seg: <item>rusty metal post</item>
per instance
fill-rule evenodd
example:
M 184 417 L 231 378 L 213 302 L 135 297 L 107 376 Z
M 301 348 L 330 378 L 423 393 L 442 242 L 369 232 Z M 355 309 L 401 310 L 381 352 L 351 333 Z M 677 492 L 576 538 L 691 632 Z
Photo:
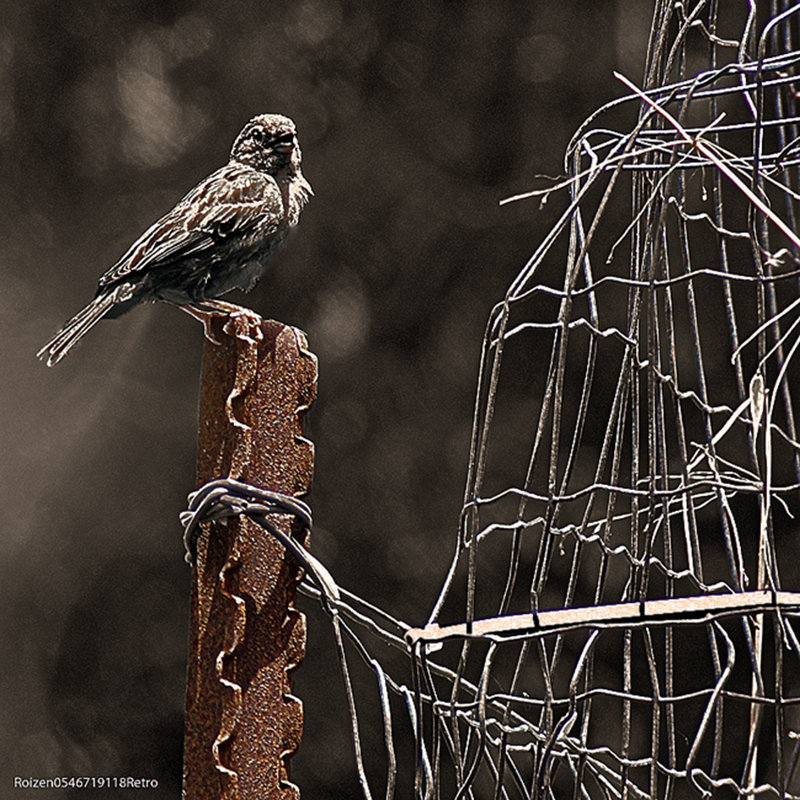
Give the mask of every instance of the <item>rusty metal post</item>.
M 300 744 L 302 728 L 302 703 L 291 695 L 290 673 L 302 660 L 305 650 L 305 617 L 293 608 L 299 569 L 281 545 L 251 520 L 243 517 L 203 525 L 194 566 L 187 688 L 183 790 L 185 800 L 296 800 L 300 792 L 288 779 L 288 760 Z M 237 314 L 213 320 L 213 334 L 220 344 L 206 342 L 201 383 L 198 454 L 198 487 L 215 478 L 228 477 L 298 497 L 309 491 L 313 466 L 313 445 L 302 437 L 302 416 L 316 395 L 317 364 L 301 332 L 273 321 L 264 321 L 254 315 Z M 289 516 L 275 515 L 282 529 L 302 538 L 308 534 Z

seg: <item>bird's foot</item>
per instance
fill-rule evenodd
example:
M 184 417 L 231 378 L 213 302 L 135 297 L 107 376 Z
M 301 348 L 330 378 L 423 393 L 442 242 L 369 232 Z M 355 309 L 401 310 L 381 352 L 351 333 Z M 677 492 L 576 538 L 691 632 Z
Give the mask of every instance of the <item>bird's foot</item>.
M 222 343 L 213 335 L 213 321 L 214 317 L 225 315 L 227 313 L 221 310 L 206 310 L 196 306 L 188 305 L 182 305 L 178 307 L 203 325 L 205 338 L 209 341 L 216 345 L 221 346 Z
M 180 306 L 180 308 L 203 324 L 206 339 L 217 345 L 222 344 L 213 336 L 212 321 L 215 317 L 226 317 L 230 319 L 243 318 L 253 333 L 254 341 L 261 338 L 261 328 L 263 321 L 261 317 L 251 309 L 217 299 L 210 299 L 201 301 L 193 304 Z M 233 330 L 226 325 L 224 329 L 226 333 L 233 334 Z
M 255 313 L 243 307 L 233 303 L 217 299 L 207 299 L 194 303 L 192 307 L 205 311 L 222 315 L 233 315 L 239 313 Z

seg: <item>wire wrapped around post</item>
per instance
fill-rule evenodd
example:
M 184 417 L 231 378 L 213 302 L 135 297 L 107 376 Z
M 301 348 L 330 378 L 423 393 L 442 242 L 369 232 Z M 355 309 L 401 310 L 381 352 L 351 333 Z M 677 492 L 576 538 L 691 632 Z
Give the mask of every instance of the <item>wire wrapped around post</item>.
M 293 608 L 301 570 L 293 554 L 245 515 L 203 523 L 195 541 L 187 687 L 183 796 L 188 800 L 204 798 L 295 800 L 300 792 L 289 780 L 288 761 L 299 745 L 302 731 L 302 705 L 291 693 L 290 675 L 305 653 L 305 617 Z M 211 334 L 220 343 L 206 342 L 201 383 L 198 450 L 198 487 L 219 478 L 228 478 L 294 498 L 309 492 L 313 468 L 313 445 L 302 437 L 302 417 L 316 395 L 317 366 L 315 357 L 307 351 L 305 335 L 295 329 L 245 313 L 212 319 Z M 271 525 L 303 546 L 308 547 L 308 521 L 302 514 L 280 513 L 280 505 L 270 517 Z

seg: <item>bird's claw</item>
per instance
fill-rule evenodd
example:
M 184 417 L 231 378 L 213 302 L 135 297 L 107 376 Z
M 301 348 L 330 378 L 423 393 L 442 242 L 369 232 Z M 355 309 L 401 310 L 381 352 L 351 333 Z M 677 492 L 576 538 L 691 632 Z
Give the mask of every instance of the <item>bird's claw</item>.
M 214 318 L 215 314 L 209 314 L 201 318 L 203 326 L 205 339 L 217 346 L 222 346 L 222 342 L 217 339 L 213 334 L 213 326 L 212 322 Z
M 225 311 L 211 307 L 207 309 L 187 304 L 179 306 L 181 310 L 188 314 L 203 325 L 205 339 L 218 346 L 223 344 L 213 334 L 213 318 L 225 316 Z

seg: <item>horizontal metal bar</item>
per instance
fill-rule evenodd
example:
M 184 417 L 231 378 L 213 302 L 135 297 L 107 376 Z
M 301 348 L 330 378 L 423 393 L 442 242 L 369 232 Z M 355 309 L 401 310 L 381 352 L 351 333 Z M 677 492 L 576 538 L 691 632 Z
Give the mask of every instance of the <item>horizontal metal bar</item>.
M 411 646 L 421 642 L 436 642 L 451 638 L 506 636 L 541 631 L 647 622 L 655 623 L 690 622 L 725 615 L 762 612 L 780 609 L 786 611 L 800 611 L 800 593 L 763 591 L 671 598 L 586 607 L 557 609 L 491 618 L 445 626 L 433 624 L 420 628 L 411 628 L 405 635 L 406 642 Z

